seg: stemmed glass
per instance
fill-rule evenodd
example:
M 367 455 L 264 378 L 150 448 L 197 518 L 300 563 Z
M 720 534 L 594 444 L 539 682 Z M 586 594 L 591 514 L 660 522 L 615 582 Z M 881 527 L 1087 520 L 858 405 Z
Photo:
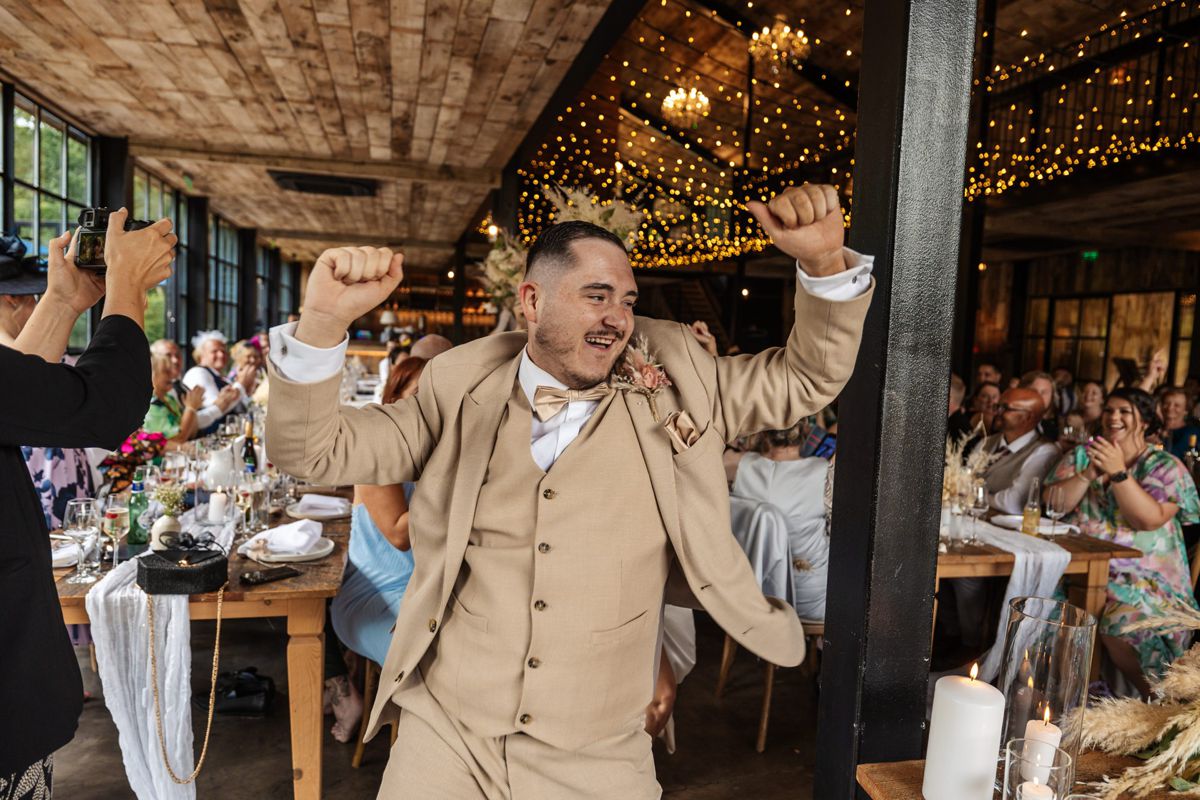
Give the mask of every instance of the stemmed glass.
M 1064 488 L 1059 485 L 1053 485 L 1048 488 L 1046 497 L 1045 510 L 1046 516 L 1050 517 L 1052 521 L 1052 526 L 1051 537 L 1055 536 L 1057 521 L 1067 514 Z
M 118 556 L 120 543 L 128 533 L 130 525 L 128 504 L 125 498 L 119 495 L 111 495 L 105 500 L 104 514 L 101 526 L 102 531 L 112 542 L 112 565 L 114 570 L 118 564 Z
M 92 584 L 98 577 L 87 570 L 87 550 L 96 543 L 99 535 L 98 514 L 95 500 L 89 498 L 69 500 L 63 517 L 64 533 L 74 541 L 78 548 L 77 571 L 65 581 L 71 584 Z
M 162 466 L 161 470 L 163 483 L 180 483 L 185 480 L 188 463 L 188 457 L 186 453 L 181 451 L 173 451 L 164 454 L 162 460 Z
M 968 544 L 978 544 L 978 523 L 980 518 L 986 515 L 990 507 L 985 480 L 977 478 L 972 482 L 968 505 L 968 512 L 972 518 L 971 534 Z

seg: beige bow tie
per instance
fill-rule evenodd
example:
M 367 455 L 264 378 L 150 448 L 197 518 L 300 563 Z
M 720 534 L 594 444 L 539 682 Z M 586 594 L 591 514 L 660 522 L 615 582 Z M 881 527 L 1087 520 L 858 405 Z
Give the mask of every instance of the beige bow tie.
M 544 386 L 537 386 L 534 397 L 534 410 L 540 420 L 545 422 L 551 419 L 563 410 L 569 402 L 582 401 L 600 400 L 612 393 L 612 389 L 604 382 L 594 387 L 582 390 L 562 389 Z

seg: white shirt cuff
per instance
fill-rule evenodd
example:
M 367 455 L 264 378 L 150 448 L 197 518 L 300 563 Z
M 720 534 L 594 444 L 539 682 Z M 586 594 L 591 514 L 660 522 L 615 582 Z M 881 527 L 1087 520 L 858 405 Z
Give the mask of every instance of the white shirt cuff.
M 340 344 L 332 348 L 317 348 L 295 338 L 297 321 L 276 326 L 269 331 L 270 349 L 270 358 L 276 369 L 285 379 L 299 383 L 317 383 L 340 373 L 344 364 L 349 340 L 347 335 Z
M 804 272 L 797 262 L 797 274 L 799 282 L 809 294 L 830 301 L 845 301 L 853 299 L 865 293 L 871 285 L 870 276 L 873 266 L 874 256 L 861 254 L 847 247 L 843 251 L 848 268 L 842 272 L 822 277 L 813 277 Z

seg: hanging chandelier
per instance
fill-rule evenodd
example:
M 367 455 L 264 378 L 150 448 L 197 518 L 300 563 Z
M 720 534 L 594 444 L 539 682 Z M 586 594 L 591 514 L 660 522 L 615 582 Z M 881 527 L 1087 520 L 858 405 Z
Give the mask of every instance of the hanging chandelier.
M 707 116 L 710 103 L 706 95 L 695 87 L 685 90 L 678 86 L 669 92 L 662 102 L 661 108 L 664 118 L 682 127 L 696 128 L 700 119 Z
M 808 56 L 811 51 L 809 39 L 801 29 L 793 29 L 782 20 L 776 20 L 773 25 L 751 35 L 748 47 L 750 54 L 757 64 L 769 70 L 773 76 L 778 77 L 784 67 L 798 67 Z

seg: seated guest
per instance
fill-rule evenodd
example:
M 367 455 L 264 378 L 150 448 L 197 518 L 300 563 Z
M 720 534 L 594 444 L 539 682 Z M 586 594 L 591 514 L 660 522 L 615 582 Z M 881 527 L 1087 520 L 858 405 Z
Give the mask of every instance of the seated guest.
M 1185 391 L 1176 387 L 1169 387 L 1159 394 L 1159 410 L 1163 424 L 1162 428 L 1157 437 L 1167 451 L 1182 460 L 1190 447 L 1190 439 L 1195 436 L 1200 441 L 1200 427 L 1188 412 L 1188 399 Z
M 977 365 L 974 385 L 976 391 L 985 384 L 990 383 L 1000 385 L 1002 381 L 1002 374 L 1000 370 L 994 363 L 987 361 L 983 361 Z
M 265 366 L 265 359 L 261 348 L 255 339 L 250 339 L 237 342 L 229 352 L 234 363 L 234 367 L 229 376 L 230 381 L 236 383 L 239 374 L 244 376 L 251 372 L 254 376 L 254 387 L 250 392 L 250 400 L 259 405 L 265 405 L 269 390 Z
M 1051 375 L 1043 371 L 1030 371 L 1021 376 L 1018 387 L 1035 391 L 1041 399 L 1043 406 L 1043 416 L 1037 426 L 1038 432 L 1048 439 L 1055 442 L 1058 438 L 1059 432 L 1058 410 L 1056 406 L 1055 385 L 1054 380 Z
M 996 412 L 996 406 L 999 402 L 1002 393 L 999 384 L 988 382 L 979 385 L 972 400 L 971 409 L 970 426 L 971 430 L 981 429 L 985 431 L 991 431 Z
M 198 413 L 203 404 L 204 394 L 203 387 L 197 386 L 188 390 L 182 401 L 175 395 L 172 385 L 175 368 L 170 357 L 158 354 L 151 350 L 151 371 L 153 395 L 142 426 L 145 431 L 162 434 L 166 441 L 165 450 L 177 450 L 198 432 Z
M 1054 385 L 1055 400 L 1054 404 L 1059 415 L 1063 416 L 1075 409 L 1077 401 L 1077 394 L 1073 375 L 1067 368 L 1059 366 L 1052 371 L 1052 378 Z
M 830 474 L 830 461 L 820 457 L 801 457 L 800 452 L 806 433 L 801 425 L 785 431 L 768 431 L 751 438 L 748 447 L 754 451 L 738 454 L 731 495 L 776 506 L 787 520 L 790 555 L 792 559 L 792 583 L 795 609 L 802 619 L 824 620 L 829 547 L 825 502 L 826 484 Z
M 429 334 L 416 341 L 412 346 L 410 353 L 412 357 L 420 358 L 426 361 L 430 360 L 440 354 L 449 350 L 453 347 L 453 343 L 445 337 L 437 334 Z
M 228 413 L 235 413 L 243 408 L 254 389 L 256 374 L 250 373 L 243 374 L 237 381 L 230 382 L 223 376 L 229 361 L 225 335 L 219 331 L 201 331 L 192 338 L 193 356 L 197 364 L 184 375 L 182 384 L 189 389 L 197 386 L 204 387 L 204 405 L 199 413 L 200 435 L 206 435 L 215 431 L 220 420 Z
M 1097 631 L 1108 655 L 1121 674 L 1147 699 L 1150 694 L 1150 680 L 1161 675 L 1170 663 L 1184 653 L 1192 634 L 1186 630 L 1123 632 L 1130 623 L 1151 619 L 1169 606 L 1199 608 L 1193 596 L 1188 563 L 1180 527 L 1200 520 L 1200 503 L 1194 482 L 1176 457 L 1148 445 L 1147 440 L 1160 425 L 1151 396 L 1142 390 L 1122 387 L 1113 391 L 1106 401 L 1101 436 L 1063 456 L 1046 485 L 1062 487 L 1067 508 L 1074 511 L 1070 518 L 1084 534 L 1141 550 L 1142 558 L 1110 560 L 1107 603 Z
M 391 641 L 392 629 L 413 570 L 409 536 L 409 501 L 415 484 L 397 484 L 388 486 L 356 486 L 347 564 L 341 589 L 331 604 L 331 617 L 338 639 L 354 652 L 382 665 Z M 347 742 L 355 735 L 362 712 L 362 699 L 347 676 L 332 679 L 334 724 L 332 732 L 337 741 Z M 426 360 L 410 356 L 392 370 L 383 395 L 383 403 L 388 404 L 414 396 Z
M 1089 434 L 1095 434 L 1099 428 L 1105 400 L 1105 391 L 1102 385 L 1092 381 L 1084 383 L 1079 394 L 1079 403 L 1078 407 Z
M 948 404 L 947 436 L 955 441 L 971 433 L 971 415 L 965 408 L 963 404 L 966 390 L 965 384 L 961 378 L 955 374 L 951 374 Z
M 1042 416 L 1043 407 L 1041 398 L 1033 390 L 1017 388 L 1006 391 L 998 404 L 994 433 L 986 438 L 980 447 L 994 458 L 988 465 L 984 477 L 991 507 L 1001 513 L 1017 514 L 1022 513 L 1033 479 L 1043 479 L 1059 453 L 1055 443 L 1038 434 L 1037 425 Z

